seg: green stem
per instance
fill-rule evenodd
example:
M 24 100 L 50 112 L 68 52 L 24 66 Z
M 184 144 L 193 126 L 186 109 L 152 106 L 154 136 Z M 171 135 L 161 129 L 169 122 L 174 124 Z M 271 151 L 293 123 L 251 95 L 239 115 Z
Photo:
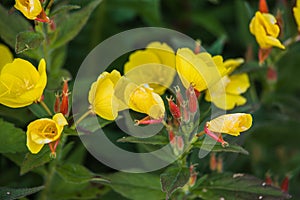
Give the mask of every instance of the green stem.
M 40 104 L 51 117 L 53 115 L 49 108 L 45 103 L 44 101 L 41 101 L 39 102 Z
M 67 135 L 63 134 L 62 135 L 60 141 L 58 149 L 57 147 L 56 158 L 49 163 L 49 169 L 47 174 L 45 178 L 45 188 L 42 193 L 41 195 L 41 199 L 43 200 L 47 200 L 51 191 L 52 190 L 50 190 L 54 175 L 55 175 L 56 168 L 60 161 L 62 157 L 62 153 L 63 147 L 66 141 Z
M 77 125 L 89 115 L 93 113 L 92 110 L 89 110 L 83 114 L 70 128 L 74 130 L 75 130 L 76 125 Z

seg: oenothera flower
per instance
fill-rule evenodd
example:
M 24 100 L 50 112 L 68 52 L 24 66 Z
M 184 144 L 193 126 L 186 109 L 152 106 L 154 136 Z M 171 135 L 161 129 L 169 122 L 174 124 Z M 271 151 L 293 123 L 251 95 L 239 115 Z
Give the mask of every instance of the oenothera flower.
M 216 59 L 220 59 L 217 57 L 213 58 L 210 54 L 205 52 L 197 54 L 187 48 L 178 49 L 176 56 L 176 69 L 183 84 L 187 89 L 191 84 L 198 93 L 206 89 L 226 74 L 228 70 L 222 65 L 216 65 L 214 61 Z
M 237 136 L 241 134 L 240 133 L 248 130 L 252 125 L 252 117 L 250 114 L 240 113 L 235 113 L 233 114 L 228 114 L 222 115 L 206 123 L 206 128 L 210 131 L 216 133 L 225 133 L 233 136 Z
M 124 74 L 130 79 L 134 82 L 138 84 L 149 83 L 149 86 L 155 90 L 153 91 L 159 94 L 163 94 L 168 86 L 170 86 L 174 78 L 175 74 L 175 54 L 172 48 L 165 43 L 155 42 L 151 42 L 153 43 L 148 44 L 145 50 L 141 50 L 137 51 L 130 55 L 129 60 L 124 67 Z M 154 81 L 158 83 L 150 83 Z M 131 71 L 133 73 L 127 73 Z
M 250 87 L 250 83 L 248 75 L 245 73 L 241 74 L 239 74 L 228 76 L 227 75 L 221 78 L 220 80 L 210 87 L 207 89 L 205 97 L 206 101 L 209 101 L 214 103 L 217 107 L 225 110 L 229 110 L 234 108 L 236 106 L 244 105 L 246 102 L 246 98 L 242 97 L 241 94 L 245 92 Z M 227 70 L 228 68 L 230 73 L 243 62 L 243 59 L 229 59 L 224 62 L 223 64 Z
M 102 73 L 95 82 L 91 85 L 91 89 L 90 89 L 88 98 L 90 105 L 90 109 L 95 113 L 101 117 L 108 120 L 115 120 L 118 115 L 119 102 L 118 101 L 114 94 L 115 93 L 115 89 L 114 89 L 116 84 L 121 77 L 120 73 L 118 71 L 114 70 L 111 73 L 105 72 Z
M 298 28 L 298 32 L 300 32 L 300 0 L 297 0 L 296 5 L 293 9 L 294 17 L 296 21 Z
M 27 146 L 31 153 L 35 154 L 39 152 L 45 144 L 52 142 L 53 142 L 59 139 L 63 130 L 64 126 L 68 124 L 68 123 L 62 113 L 58 113 L 54 115 L 52 119 L 44 118 L 36 120 L 32 122 L 28 125 L 26 135 L 27 133 Z
M 126 103 L 130 109 L 131 109 L 138 112 L 148 114 L 151 118 L 156 119 L 160 119 L 164 116 L 165 110 L 164 103 L 161 97 L 153 91 L 153 89 L 149 87 L 150 86 L 146 84 L 138 86 L 134 84 L 131 84 L 126 87 L 125 94 L 124 94 L 126 99 L 127 99 Z
M 9 107 L 16 108 L 23 107 L 31 104 L 34 102 L 40 101 L 42 95 L 47 82 L 46 67 L 46 63 L 44 59 L 41 59 L 38 68 L 38 72 L 36 69 L 31 63 L 25 60 L 17 58 L 18 59 L 14 59 L 12 63 L 8 63 L 4 65 L 0 73 L 0 103 Z
M 250 31 L 255 37 L 261 49 L 268 49 L 274 46 L 283 49 L 285 49 L 284 45 L 277 39 L 279 35 L 280 31 L 280 29 L 278 25 L 277 24 L 276 18 L 271 14 L 267 13 L 262 13 L 258 10 L 255 15 L 252 19 L 249 26 L 250 30 Z
M 2 68 L 5 64 L 10 63 L 13 61 L 13 56 L 9 49 L 9 48 L 2 44 L 0 44 L 0 72 Z
M 35 20 L 37 17 L 43 10 L 40 0 L 16 0 L 14 7 L 21 12 L 22 12 L 25 17 L 32 20 Z

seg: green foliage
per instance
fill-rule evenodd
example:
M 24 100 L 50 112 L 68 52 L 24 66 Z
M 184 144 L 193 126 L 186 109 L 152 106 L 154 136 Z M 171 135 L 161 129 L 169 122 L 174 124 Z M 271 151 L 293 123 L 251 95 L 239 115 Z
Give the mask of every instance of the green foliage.
M 146 174 L 129 174 L 127 173 L 119 172 L 113 174 L 107 177 L 111 180 L 111 185 L 112 189 L 126 197 L 130 199 L 138 200 L 143 199 L 147 200 L 158 199 L 163 199 L 165 198 L 165 194 L 161 191 L 160 181 L 159 180 L 159 176 L 154 175 L 145 173 Z
M 170 167 L 160 175 L 162 190 L 163 191 L 166 193 L 166 199 L 169 199 L 172 193 L 176 191 L 178 189 L 183 187 L 188 181 L 190 176 L 189 169 L 186 167 L 181 168 L 180 166 L 172 166 L 174 167 Z
M 26 188 L 14 188 L 4 187 L 0 187 L 0 198 L 3 200 L 10 200 L 19 199 L 21 198 L 37 192 L 38 192 L 44 188 L 44 186 L 38 186 L 40 187 Z
M 25 143 L 26 139 L 26 135 L 24 131 L 18 128 L 17 128 L 12 124 L 8 122 L 6 122 L 2 119 L 0 119 L 0 126 L 2 130 L 0 136 L 0 153 L 11 153 L 26 152 L 26 148 Z
M 223 198 L 226 199 L 237 199 L 235 200 L 241 199 L 245 200 L 260 199 L 289 199 L 290 197 L 289 195 L 283 192 L 278 188 L 273 187 L 268 185 L 264 182 L 250 175 L 242 174 L 223 173 L 221 174 L 214 174 L 207 176 L 200 181 L 202 181 L 193 191 L 194 194 L 203 199 L 215 200 Z

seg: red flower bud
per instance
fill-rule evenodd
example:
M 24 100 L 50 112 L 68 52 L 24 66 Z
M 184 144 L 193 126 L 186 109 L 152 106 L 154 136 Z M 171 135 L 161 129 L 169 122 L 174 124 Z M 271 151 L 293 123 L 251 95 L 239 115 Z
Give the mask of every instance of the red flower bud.
M 68 95 L 69 97 L 68 84 L 68 79 L 65 79 L 64 82 L 62 92 L 62 101 L 60 105 L 60 111 L 63 115 L 67 115 L 69 110 L 69 100 Z
M 272 50 L 272 48 L 265 49 L 261 49 L 260 47 L 258 54 L 259 62 L 259 64 L 265 63 L 264 62 L 268 57 Z
M 184 142 L 182 136 L 175 136 L 176 137 L 176 141 L 177 149 L 180 151 L 178 152 L 182 152 L 184 148 Z
M 210 160 L 210 169 L 211 171 L 215 171 L 217 168 L 217 162 L 215 153 L 211 153 Z
M 176 144 L 175 143 L 176 141 L 174 132 L 172 130 L 168 131 L 169 139 L 169 140 L 172 146 Z
M 198 100 L 195 93 L 194 89 L 191 84 L 188 89 L 186 91 L 186 95 L 188 100 L 188 104 L 189 110 L 191 113 L 196 113 L 198 109 Z
M 178 106 L 181 106 L 184 102 L 184 100 L 181 93 L 179 86 L 177 86 L 175 87 L 176 97 L 176 102 Z
M 173 101 L 173 98 L 171 97 L 169 98 L 167 98 L 169 106 L 170 111 L 172 115 L 175 119 L 180 119 L 181 116 L 180 109 Z
M 281 186 L 281 190 L 284 192 L 288 192 L 289 182 L 289 177 L 287 176 L 285 176 L 284 180 L 282 182 Z
M 273 182 L 269 174 L 267 174 L 265 180 L 266 185 L 272 185 L 273 183 Z
M 259 11 L 263 13 L 268 13 L 269 11 L 268 6 L 266 2 L 266 0 L 260 0 L 259 3 Z
M 273 83 L 277 81 L 277 73 L 276 69 L 272 67 L 268 67 L 267 72 L 267 79 L 269 82 L 273 82 Z

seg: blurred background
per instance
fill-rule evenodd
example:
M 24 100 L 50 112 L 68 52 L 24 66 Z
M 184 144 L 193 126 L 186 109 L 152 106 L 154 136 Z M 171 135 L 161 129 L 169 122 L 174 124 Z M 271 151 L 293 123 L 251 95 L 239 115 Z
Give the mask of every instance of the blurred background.
M 216 155 L 223 159 L 224 171 L 230 171 L 236 173 L 250 173 L 264 180 L 267 173 L 279 187 L 283 179 L 288 175 L 290 188 L 289 193 L 294 197 L 291 199 L 300 199 L 300 85 L 299 81 L 300 73 L 300 42 L 292 44 L 282 56 L 279 50 L 280 57 L 276 63 L 277 79 L 271 83 L 267 81 L 267 66 L 258 67 L 257 55 L 258 47 L 254 37 L 249 33 L 249 24 L 251 19 L 258 7 L 258 1 L 252 0 L 128 0 L 103 0 L 93 13 L 85 26 L 77 37 L 68 44 L 66 54 L 61 58 L 65 60 L 65 67 L 74 77 L 84 59 L 92 49 L 102 41 L 113 35 L 132 28 L 153 26 L 158 27 L 163 27 L 179 31 L 195 39 L 200 39 L 203 46 L 208 52 L 214 55 L 220 54 L 225 58 L 232 58 L 243 57 L 246 61 L 241 70 L 248 71 L 251 79 L 251 87 L 246 94 L 248 101 L 246 105 L 236 110 L 252 112 L 254 121 L 251 130 L 246 134 L 235 140 L 251 153 L 247 155 L 224 153 Z M 295 0 L 268 0 L 269 11 L 275 15 L 280 10 L 284 24 L 280 40 L 283 41 L 297 34 L 297 28 L 292 13 L 292 8 L 295 4 Z M 85 151 L 83 146 L 78 145 L 77 152 L 81 152 L 75 159 L 81 160 L 87 168 L 100 173 L 111 170 L 102 165 Z M 84 0 L 69 0 L 69 4 L 84 6 L 90 1 Z M 7 7 L 13 6 L 14 2 L 5 0 L 0 3 Z M 114 126 L 109 126 L 106 128 L 112 132 L 111 138 L 118 138 L 121 136 L 113 134 Z M 208 166 L 200 166 L 199 170 L 208 170 Z M 1 185 L 5 181 L 1 176 Z M 76 138 L 74 142 L 81 143 Z M 123 69 L 121 65 L 116 68 Z

